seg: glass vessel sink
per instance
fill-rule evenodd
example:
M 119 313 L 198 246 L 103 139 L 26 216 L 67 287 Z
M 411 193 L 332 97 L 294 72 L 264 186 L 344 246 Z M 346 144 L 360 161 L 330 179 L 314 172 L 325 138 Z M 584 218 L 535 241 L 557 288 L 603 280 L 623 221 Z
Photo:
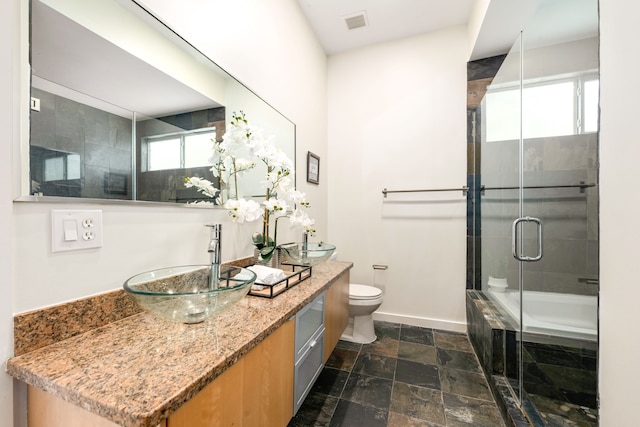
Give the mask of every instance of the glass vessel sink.
M 332 255 L 336 248 L 334 245 L 323 243 L 286 243 L 278 246 L 281 252 L 281 261 L 285 263 L 309 266 L 314 266 L 320 264 Z
M 219 314 L 243 298 L 248 292 L 256 277 L 255 273 L 247 269 L 224 265 L 219 267 L 218 281 L 212 287 L 209 282 L 211 266 L 207 265 L 192 265 L 160 269 L 136 275 L 126 280 L 123 286 L 126 292 L 145 310 L 159 317 L 170 321 L 184 323 L 200 323 Z

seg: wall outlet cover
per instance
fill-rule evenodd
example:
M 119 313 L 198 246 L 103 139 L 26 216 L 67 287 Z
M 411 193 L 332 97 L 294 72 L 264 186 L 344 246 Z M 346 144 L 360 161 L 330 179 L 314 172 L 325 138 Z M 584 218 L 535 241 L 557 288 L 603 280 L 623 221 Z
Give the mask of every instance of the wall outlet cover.
M 51 210 L 52 230 L 52 252 L 56 252 L 89 249 L 102 247 L 103 236 L 102 223 L 102 210 Z

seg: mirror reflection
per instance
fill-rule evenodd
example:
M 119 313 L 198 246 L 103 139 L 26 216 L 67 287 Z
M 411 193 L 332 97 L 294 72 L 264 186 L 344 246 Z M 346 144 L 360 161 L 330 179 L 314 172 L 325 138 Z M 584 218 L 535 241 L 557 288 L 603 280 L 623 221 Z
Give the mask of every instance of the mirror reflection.
M 290 121 L 133 2 L 113 0 L 100 0 L 87 4 L 57 0 L 32 0 L 31 35 L 31 100 L 28 175 L 24 173 L 23 195 L 101 199 L 137 200 L 172 203 L 187 203 L 200 200 L 205 196 L 184 185 L 184 177 L 199 176 L 218 184 L 210 170 L 212 140 L 221 140 L 232 112 L 243 110 L 269 135 L 274 135 L 278 145 L 290 158 L 295 159 L 295 127 Z M 242 196 L 261 196 L 260 181 L 262 173 L 256 170 L 253 177 L 243 178 Z

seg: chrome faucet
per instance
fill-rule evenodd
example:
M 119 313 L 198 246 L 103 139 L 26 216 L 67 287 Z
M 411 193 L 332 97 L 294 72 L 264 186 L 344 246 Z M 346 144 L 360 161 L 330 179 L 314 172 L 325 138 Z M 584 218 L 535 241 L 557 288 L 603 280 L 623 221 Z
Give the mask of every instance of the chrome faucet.
M 303 261 L 304 260 L 306 260 L 308 256 L 308 234 L 307 232 L 303 232 L 302 237 L 302 245 L 301 252 Z
M 208 251 L 210 254 L 210 266 L 211 266 L 209 278 L 209 289 L 219 289 L 219 275 L 221 260 L 221 224 L 206 224 L 206 226 L 211 228 L 210 235 L 210 239 L 208 247 Z

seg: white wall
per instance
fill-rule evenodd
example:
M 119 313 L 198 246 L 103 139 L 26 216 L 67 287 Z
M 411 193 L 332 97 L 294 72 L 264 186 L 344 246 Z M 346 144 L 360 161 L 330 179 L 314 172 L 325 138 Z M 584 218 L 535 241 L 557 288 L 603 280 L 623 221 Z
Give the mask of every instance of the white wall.
M 13 325 L 12 321 L 14 290 L 11 269 L 13 255 L 12 250 L 12 214 L 11 205 L 12 183 L 11 163 L 12 155 L 12 141 L 17 138 L 19 125 L 13 112 L 15 99 L 14 89 L 18 89 L 14 82 L 17 50 L 13 49 L 17 35 L 18 9 L 15 2 L 2 3 L 0 17 L 0 62 L 0 127 L 3 131 L 3 137 L 0 141 L 0 182 L 4 184 L 0 186 L 0 269 L 3 273 L 0 279 L 0 292 L 2 296 L 0 300 L 0 362 L 2 367 L 0 371 L 0 426 L 13 426 L 13 382 L 10 376 L 4 373 L 7 359 L 13 355 Z
M 79 205 L 11 203 L 10 187 L 1 186 L 0 195 L 0 270 L 5 272 L 0 284 L 0 358 L 4 362 L 12 353 L 12 314 L 120 288 L 124 279 L 137 272 L 161 266 L 208 261 L 206 250 L 208 232 L 203 225 L 209 222 L 223 222 L 223 261 L 252 255 L 249 237 L 259 224 L 243 227 L 230 223 L 224 211 L 181 208 L 150 208 L 115 205 Z M 313 151 L 326 161 L 326 57 L 303 18 L 297 3 L 286 0 L 263 2 L 248 0 L 230 2 L 219 0 L 204 2 L 193 0 L 180 1 L 148 0 L 144 4 L 186 37 L 189 41 L 257 93 L 297 125 L 297 141 L 298 187 L 307 193 L 312 205 L 310 213 L 317 221 L 320 239 L 327 239 L 327 185 L 324 181 L 318 186 L 309 185 L 304 178 L 307 151 Z M 11 147 L 18 139 L 17 131 L 11 134 L 12 124 L 18 120 L 18 100 L 11 97 L 17 72 L 12 51 L 18 49 L 17 38 L 11 35 L 18 22 L 17 11 L 20 0 L 5 0 L 0 5 L 0 53 L 3 59 L 0 63 L 0 122 L 4 131 L 0 149 L 0 180 L 11 182 Z M 50 250 L 50 210 L 69 208 L 103 209 L 104 246 L 97 250 L 52 254 Z M 3 372 L 0 376 L 0 426 L 10 426 L 13 413 L 11 379 Z M 24 421 L 23 413 L 16 413 L 17 423 Z M 322 174 L 326 165 L 321 162 Z
M 638 366 L 640 323 L 636 317 L 640 300 L 640 289 L 637 269 L 640 237 L 638 224 L 640 176 L 640 146 L 637 142 L 638 131 L 636 110 L 640 92 L 637 84 L 640 58 L 637 54 L 637 38 L 633 32 L 640 18 L 640 4 L 621 0 L 600 1 L 601 69 L 600 192 L 600 348 L 599 358 L 600 423 L 603 427 L 637 425 L 638 389 L 640 382 L 640 370 Z
M 385 299 L 377 314 L 377 318 L 446 329 L 465 330 L 466 203 L 462 193 L 417 193 L 409 195 L 390 194 L 385 201 L 381 192 L 384 187 L 393 190 L 443 188 L 461 188 L 466 182 L 466 84 L 467 34 L 464 26 L 364 48 L 329 57 L 328 86 L 329 129 L 328 142 L 330 162 L 328 170 L 329 192 L 329 241 L 337 245 L 340 259 L 353 260 L 352 282 L 377 285 L 386 289 Z M 389 265 L 389 270 L 373 272 L 372 264 Z

